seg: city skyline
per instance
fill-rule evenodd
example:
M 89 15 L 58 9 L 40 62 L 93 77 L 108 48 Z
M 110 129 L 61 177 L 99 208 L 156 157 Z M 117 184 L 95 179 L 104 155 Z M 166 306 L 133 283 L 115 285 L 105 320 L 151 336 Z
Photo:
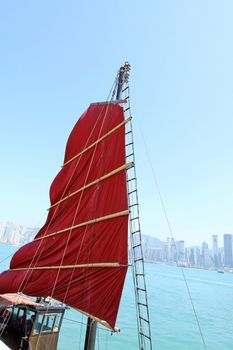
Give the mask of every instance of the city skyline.
M 190 246 L 186 246 L 184 240 L 175 241 L 175 239 L 170 237 L 167 238 L 166 242 L 160 242 L 163 244 L 159 247 L 153 247 L 144 242 L 144 256 L 148 261 L 161 263 L 174 264 L 179 266 L 188 267 L 212 269 L 218 270 L 220 272 L 233 272 L 233 235 L 227 234 L 223 234 L 224 246 L 222 247 L 218 245 L 218 235 L 212 235 L 212 243 L 210 247 L 204 240 L 200 245 Z
M 184 239 L 177 239 L 174 237 L 164 237 L 161 239 L 158 234 L 150 234 L 146 232 L 142 232 L 143 235 L 149 236 L 159 240 L 164 243 L 168 240 L 173 240 L 177 243 L 182 242 L 186 247 L 190 248 L 197 247 L 201 247 L 203 243 L 207 243 L 208 247 L 212 247 L 213 249 L 213 237 L 217 238 L 217 249 L 224 246 L 224 236 L 228 236 L 233 237 L 233 234 L 224 233 L 219 235 L 215 234 L 212 235 L 208 237 L 210 239 L 204 239 L 197 244 L 191 244 L 187 241 Z M 2 234 L 3 230 L 3 227 L 7 226 L 7 233 L 8 231 L 11 236 L 14 232 L 18 232 L 19 235 L 24 235 L 25 231 L 30 232 L 30 235 L 28 235 L 28 239 L 26 237 L 25 242 L 30 240 L 28 240 L 30 237 L 31 241 L 34 237 L 33 234 L 35 235 L 39 230 L 42 226 L 38 227 L 31 227 L 31 226 L 20 223 L 15 223 L 11 220 L 3 219 L 0 218 L 0 242 L 2 242 L 1 239 Z M 223 240 L 219 240 L 219 237 L 223 238 L 221 239 Z M 233 240 L 232 243 L 233 245 Z M 218 243 L 221 242 L 220 244 Z
M 38 223 L 35 228 L 33 225 L 29 225 L 21 222 L 13 222 L 13 220 L 6 219 L 4 218 L 0 218 L 0 230 L 1 228 L 1 224 L 4 223 L 8 223 L 15 227 L 31 228 L 38 231 L 43 225 L 44 223 L 42 219 Z M 229 233 L 221 233 L 219 234 L 214 234 L 208 235 L 206 234 L 205 238 L 202 239 L 202 242 L 207 242 L 208 246 L 212 245 L 212 237 L 217 235 L 218 239 L 218 246 L 224 246 L 224 236 L 225 234 L 229 235 L 233 235 L 233 233 L 227 234 Z M 158 233 L 144 232 L 144 230 L 143 229 L 142 234 L 151 236 L 156 238 L 162 241 L 166 241 L 167 237 L 171 238 L 172 240 L 174 236 L 163 236 Z M 200 248 L 202 243 L 201 243 L 197 241 L 195 243 L 188 240 L 183 237 L 183 238 L 176 234 L 175 237 L 178 237 L 176 241 L 183 241 L 188 244 L 188 247 L 194 247 L 199 246 Z M 45 214 L 43 218 L 45 221 Z M 1 238 L 1 234 L 0 232 L 0 236 Z

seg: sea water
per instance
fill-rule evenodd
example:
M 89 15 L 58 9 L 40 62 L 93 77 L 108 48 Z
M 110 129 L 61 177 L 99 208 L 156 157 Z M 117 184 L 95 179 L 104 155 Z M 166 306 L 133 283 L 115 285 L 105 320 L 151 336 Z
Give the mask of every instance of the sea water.
M 153 264 L 146 264 L 146 277 L 153 344 L 153 350 L 200 350 L 205 349 L 201 335 L 201 331 L 208 350 L 228 350 L 233 349 L 233 274 L 228 273 L 222 274 L 212 271 L 196 269 L 181 269 L 177 267 Z M 95 350 L 134 350 L 138 348 L 138 342 L 132 274 L 129 269 L 116 325 L 122 330 L 117 334 L 113 334 L 102 326 L 98 326 Z M 58 350 L 83 349 L 86 327 L 86 318 L 70 308 L 65 314 L 59 341 Z M 16 247 L 0 244 L 0 270 L 5 269 L 9 264 L 9 259 L 2 262 L 4 258 L 8 257 L 15 251 Z M 193 311 L 192 302 L 195 309 Z M 191 294 L 192 304 L 190 299 Z M 187 290 L 186 281 L 188 286 Z

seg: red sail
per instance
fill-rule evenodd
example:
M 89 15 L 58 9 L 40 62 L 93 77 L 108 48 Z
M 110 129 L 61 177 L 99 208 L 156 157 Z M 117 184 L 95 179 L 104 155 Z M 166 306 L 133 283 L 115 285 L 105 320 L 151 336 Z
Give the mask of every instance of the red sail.
M 25 245 L 16 252 L 11 261 L 10 270 L 3 272 L 0 276 L 0 293 L 10 293 L 19 291 L 32 296 L 50 296 L 104 322 L 108 326 L 114 328 L 125 277 L 127 270 L 127 248 L 128 210 L 126 182 L 125 147 L 125 125 L 123 109 L 118 105 L 110 103 L 108 104 L 93 104 L 81 116 L 70 135 L 67 143 L 63 167 L 54 180 L 50 189 L 50 195 L 51 205 L 46 222 L 33 241 Z

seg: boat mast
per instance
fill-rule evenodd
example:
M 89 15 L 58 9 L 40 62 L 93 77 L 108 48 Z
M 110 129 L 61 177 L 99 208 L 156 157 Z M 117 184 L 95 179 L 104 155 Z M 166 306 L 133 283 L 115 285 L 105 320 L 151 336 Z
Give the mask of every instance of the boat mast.
M 124 84 L 125 66 L 121 66 L 119 72 L 117 82 L 117 89 L 116 96 L 116 100 L 120 100 L 121 97 L 123 84 Z
M 120 99 L 122 94 L 122 90 L 125 82 L 129 81 L 128 80 L 129 73 L 128 73 L 130 69 L 130 65 L 126 62 L 124 66 L 120 67 L 116 81 L 116 83 L 113 95 L 117 94 L 116 95 L 116 101 L 115 99 L 114 103 L 118 103 L 123 102 Z M 93 350 L 95 349 L 95 345 L 97 326 L 97 322 L 91 318 L 89 317 L 88 316 L 87 323 L 86 332 L 84 350 Z M 115 96 L 112 96 L 112 100 L 113 98 Z
M 96 333 L 97 327 L 97 322 L 92 319 L 89 317 L 88 316 L 86 332 L 85 343 L 84 350 L 94 350 L 95 346 Z

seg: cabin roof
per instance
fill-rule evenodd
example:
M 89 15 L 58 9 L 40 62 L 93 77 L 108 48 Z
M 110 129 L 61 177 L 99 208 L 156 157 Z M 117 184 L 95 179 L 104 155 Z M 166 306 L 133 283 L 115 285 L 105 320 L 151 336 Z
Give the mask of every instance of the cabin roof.
M 0 294 L 0 307 L 19 306 L 24 307 L 28 307 L 33 310 L 38 311 L 50 311 L 48 312 L 55 311 L 60 311 L 65 309 L 65 306 L 63 306 L 59 304 L 51 304 L 53 305 L 46 303 L 36 303 L 33 299 L 29 297 L 24 295 L 20 295 L 16 293 L 9 293 L 7 294 Z
M 6 294 L 0 294 L 0 307 L 4 307 L 21 304 L 34 306 L 39 305 L 39 304 L 35 302 L 31 299 L 28 297 L 20 295 L 16 293 L 8 293 Z

